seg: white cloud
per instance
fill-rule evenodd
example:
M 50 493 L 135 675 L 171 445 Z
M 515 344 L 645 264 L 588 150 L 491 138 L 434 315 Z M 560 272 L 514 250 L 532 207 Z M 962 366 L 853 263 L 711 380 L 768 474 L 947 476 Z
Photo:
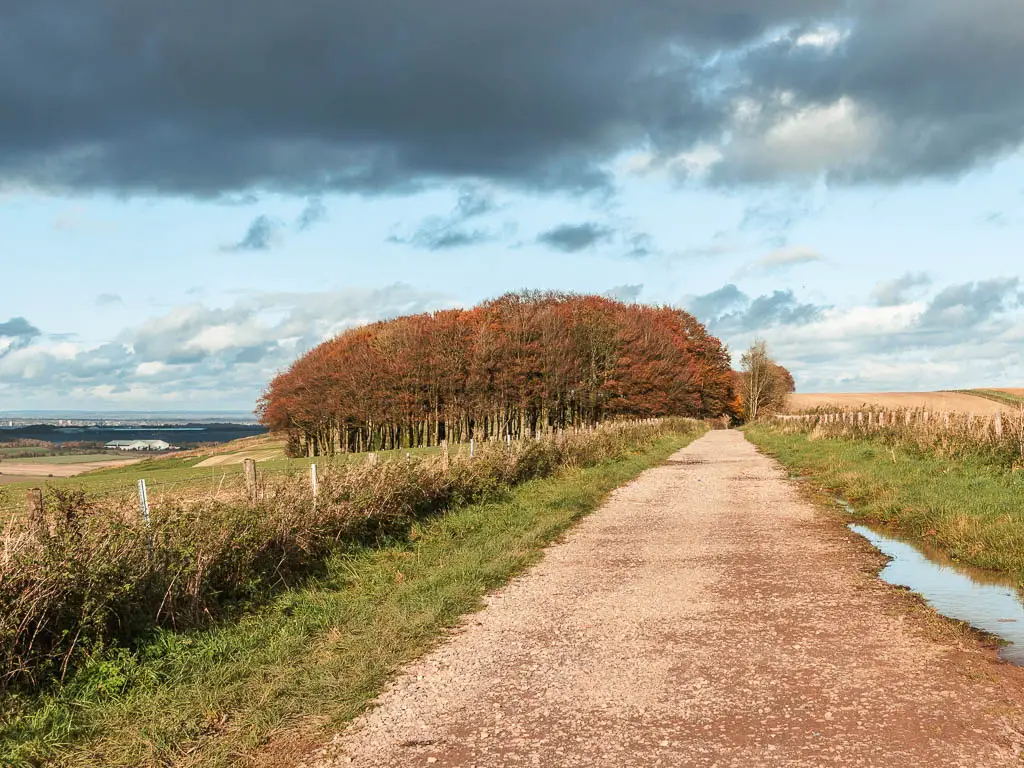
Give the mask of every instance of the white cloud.
M 224 309 L 197 304 L 172 309 L 164 315 L 123 330 L 116 339 L 98 345 L 64 342 L 54 345 L 40 339 L 0 356 L 0 378 L 7 386 L 0 388 L 0 409 L 22 408 L 36 403 L 59 408 L 91 407 L 98 400 L 109 406 L 150 407 L 174 403 L 200 408 L 250 408 L 273 375 L 307 350 L 346 328 L 394 316 L 443 308 L 451 305 L 441 295 L 398 284 L 375 290 L 352 290 L 316 293 L 262 293 L 249 295 Z
M 848 28 L 840 28 L 834 25 L 824 25 L 802 33 L 795 39 L 796 46 L 818 48 L 830 53 L 850 37 L 852 30 Z
M 157 361 L 152 361 L 139 364 L 136 370 L 136 374 L 139 376 L 153 376 L 162 373 L 168 369 L 168 366 L 161 362 Z

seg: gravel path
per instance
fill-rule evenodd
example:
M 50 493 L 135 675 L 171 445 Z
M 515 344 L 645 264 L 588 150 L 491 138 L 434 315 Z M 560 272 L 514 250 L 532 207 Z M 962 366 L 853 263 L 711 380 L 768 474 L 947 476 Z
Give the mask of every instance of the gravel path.
M 1024 689 L 1022 670 L 999 664 L 969 636 L 958 635 L 907 596 L 882 584 L 872 575 L 881 560 L 861 542 L 803 500 L 776 463 L 758 454 L 739 432 L 713 432 L 617 492 L 535 568 L 494 596 L 440 648 L 406 670 L 368 713 L 305 764 L 327 766 L 665 766 L 1020 766 Z

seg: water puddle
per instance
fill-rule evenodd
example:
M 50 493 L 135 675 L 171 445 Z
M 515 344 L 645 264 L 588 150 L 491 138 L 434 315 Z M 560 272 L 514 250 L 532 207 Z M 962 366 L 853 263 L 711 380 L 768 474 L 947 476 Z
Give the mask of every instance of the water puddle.
M 865 538 L 892 560 L 879 574 L 887 583 L 908 588 L 921 596 L 938 612 L 948 617 L 959 620 L 999 637 L 1009 643 L 998 652 L 1002 658 L 1016 665 L 1024 666 L 1024 608 L 1013 580 L 994 573 L 953 563 L 940 552 L 913 545 L 859 524 L 850 524 L 850 529 Z

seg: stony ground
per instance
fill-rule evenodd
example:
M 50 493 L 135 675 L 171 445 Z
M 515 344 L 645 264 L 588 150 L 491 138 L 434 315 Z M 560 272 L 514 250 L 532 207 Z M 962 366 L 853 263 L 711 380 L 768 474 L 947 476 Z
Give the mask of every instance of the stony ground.
M 527 574 L 496 595 L 439 649 L 405 671 L 369 712 L 303 764 L 310 766 L 606 766 L 1019 766 L 1024 737 L 1024 678 L 1020 669 L 1001 664 L 969 634 L 956 631 L 909 597 L 874 578 L 880 559 L 869 548 L 805 499 L 776 463 L 756 453 L 739 432 L 714 432 L 618 492 Z

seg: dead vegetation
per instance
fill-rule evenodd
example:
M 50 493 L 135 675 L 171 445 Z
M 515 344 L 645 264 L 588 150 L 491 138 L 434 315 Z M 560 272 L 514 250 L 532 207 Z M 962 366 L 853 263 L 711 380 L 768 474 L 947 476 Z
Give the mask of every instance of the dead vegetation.
M 319 563 L 342 541 L 389 537 L 414 520 L 454 505 L 485 498 L 530 479 L 549 475 L 560 468 L 592 465 L 642 447 L 672 431 L 696 431 L 700 424 L 686 419 L 616 425 L 510 445 L 494 442 L 481 447 L 476 455 L 328 466 L 322 474 L 315 499 L 307 475 L 267 477 L 253 503 L 242 486 L 231 502 L 165 496 L 146 522 L 131 496 L 91 499 L 82 489 L 54 488 L 44 515 L 12 517 L 4 530 L 0 563 L 0 687 L 14 683 L 31 686 L 62 677 L 93 652 L 112 643 L 124 643 L 157 626 L 181 628 L 201 625 L 260 599 L 278 587 L 289 585 Z

